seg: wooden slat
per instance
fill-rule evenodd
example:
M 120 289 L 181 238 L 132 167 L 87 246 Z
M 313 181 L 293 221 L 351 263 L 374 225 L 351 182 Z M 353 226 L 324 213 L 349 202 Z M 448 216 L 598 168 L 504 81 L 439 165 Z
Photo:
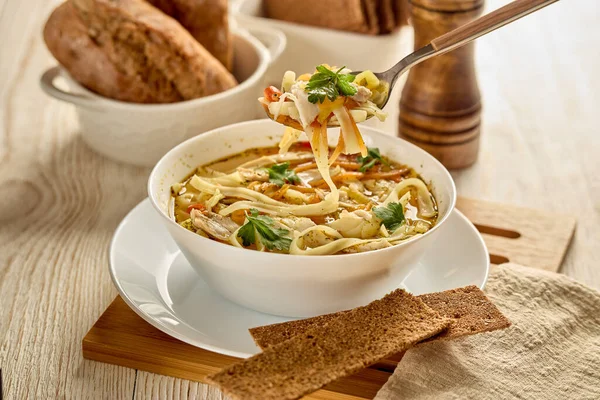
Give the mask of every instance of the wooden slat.
M 459 198 L 457 202 L 457 208 L 471 220 L 482 234 L 493 261 L 494 256 L 505 262 L 512 262 L 555 272 L 559 270 L 574 233 L 576 222 L 574 218 L 564 215 L 503 204 L 464 198 Z
M 239 359 L 215 353 L 185 343 L 171 337 L 147 323 L 128 307 L 121 297 L 117 297 L 83 339 L 83 354 L 84 358 L 170 376 L 202 382 L 207 374 L 212 374 Z M 389 377 L 391 372 L 374 369 L 366 369 L 353 376 L 341 379 L 310 396 L 306 399 L 337 400 L 372 399 Z

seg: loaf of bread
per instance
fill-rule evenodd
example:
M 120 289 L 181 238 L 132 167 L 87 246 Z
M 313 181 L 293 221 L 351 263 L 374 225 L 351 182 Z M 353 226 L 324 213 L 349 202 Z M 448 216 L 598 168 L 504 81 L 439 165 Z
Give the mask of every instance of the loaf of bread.
M 221 92 L 235 86 L 237 82 L 228 70 L 198 42 L 192 36 L 184 27 L 175 20 L 143 0 L 70 0 L 57 8 L 50 17 L 44 29 L 44 39 L 50 51 L 75 80 L 91 90 L 103 96 L 123 101 L 141 103 L 167 103 L 197 98 Z
M 407 0 L 279 0 L 264 0 L 264 8 L 267 17 L 300 24 L 373 35 L 390 33 L 406 22 L 402 14 L 407 5 Z
M 92 91 L 107 97 L 121 100 L 145 103 L 154 102 L 170 102 L 180 100 L 172 91 L 152 92 L 151 88 L 139 79 L 129 77 L 113 64 L 109 58 L 107 53 L 98 46 L 87 33 L 87 28 L 75 10 L 71 2 L 65 2 L 53 11 L 44 28 L 44 38 L 48 48 L 53 55 L 69 72 L 74 79 Z
M 228 7 L 227 0 L 147 0 L 153 5 L 182 24 L 198 42 L 202 45 L 225 66 L 228 70 L 232 70 L 233 53 L 232 50 L 232 38 L 229 30 L 228 17 Z

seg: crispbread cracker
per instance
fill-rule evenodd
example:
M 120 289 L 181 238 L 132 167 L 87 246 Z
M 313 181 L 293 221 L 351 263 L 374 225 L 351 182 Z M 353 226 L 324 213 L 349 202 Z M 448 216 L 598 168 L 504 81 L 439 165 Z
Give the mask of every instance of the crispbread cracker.
M 511 325 L 510 321 L 506 318 L 477 286 L 469 286 L 461 288 L 418 296 L 426 304 L 434 310 L 445 316 L 454 319 L 454 323 L 445 331 L 429 340 L 449 340 L 464 336 L 507 328 Z
M 367 29 L 366 33 L 375 35 L 379 33 L 380 29 L 378 15 L 378 4 L 380 0 L 362 0 L 362 5 L 363 13 L 365 16 Z
M 511 324 L 477 286 L 468 286 L 463 288 L 450 290 L 442 292 L 417 296 L 421 300 L 430 307 L 441 314 L 453 319 L 453 323 L 447 330 L 428 340 L 447 340 L 469 335 L 506 328 Z M 324 325 L 333 319 L 349 311 L 344 311 L 336 313 L 329 314 L 311 318 L 252 328 L 250 332 L 257 345 L 262 349 L 280 343 L 315 327 Z
M 347 31 L 366 33 L 370 32 L 367 18 L 361 5 L 361 0 L 331 0 L 327 1 L 317 0 L 264 0 L 264 9 L 267 17 L 271 18 L 300 24 Z
M 384 34 L 389 33 L 395 30 L 396 26 L 396 21 L 392 3 L 396 0 L 378 0 L 377 5 L 377 13 L 379 24 L 379 34 Z
M 381 359 L 407 349 L 447 328 L 451 320 L 440 315 L 425 305 L 422 301 L 403 290 L 399 289 L 381 299 L 339 315 L 323 325 L 311 327 L 302 334 L 268 348 L 263 352 L 226 368 L 214 375 L 207 377 L 209 383 L 217 385 L 227 394 L 235 399 L 254 400 L 292 400 L 312 392 L 337 379 L 354 373 Z
M 396 26 L 399 27 L 408 24 L 409 8 L 410 6 L 408 0 L 392 0 L 392 4 L 393 10 L 395 17 Z

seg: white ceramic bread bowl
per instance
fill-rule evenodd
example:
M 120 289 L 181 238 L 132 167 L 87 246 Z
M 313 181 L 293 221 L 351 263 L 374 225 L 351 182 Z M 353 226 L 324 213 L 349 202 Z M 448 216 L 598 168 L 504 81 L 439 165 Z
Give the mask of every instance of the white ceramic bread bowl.
M 42 76 L 40 82 L 42 89 L 52 97 L 75 105 L 80 125 L 83 140 L 97 152 L 117 161 L 142 166 L 152 166 L 172 147 L 193 136 L 206 131 L 235 122 L 253 119 L 261 116 L 263 112 L 255 100 L 263 91 L 265 83 L 265 74 L 272 63 L 276 62 L 286 45 L 285 37 L 281 31 L 256 27 L 249 31 L 237 30 L 233 33 L 234 59 L 233 74 L 241 84 L 231 89 L 214 95 L 192 100 L 166 104 L 138 104 L 119 101 L 103 97 L 88 90 L 72 79 L 62 67 L 57 66 L 46 71 Z M 68 91 L 55 84 L 60 75 L 66 80 Z

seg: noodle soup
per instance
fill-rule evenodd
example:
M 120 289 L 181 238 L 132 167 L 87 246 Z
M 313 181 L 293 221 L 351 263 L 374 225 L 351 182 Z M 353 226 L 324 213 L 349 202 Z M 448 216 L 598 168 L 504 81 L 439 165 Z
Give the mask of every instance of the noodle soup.
M 172 187 L 175 221 L 183 227 L 202 236 L 241 248 L 259 251 L 301 255 L 326 255 L 356 253 L 386 248 L 422 235 L 435 225 L 438 217 L 436 201 L 427 185 L 412 168 L 382 156 L 378 148 L 369 148 L 366 156 L 338 154 L 332 159 L 334 149 L 329 149 L 329 158 L 319 165 L 319 155 L 314 155 L 308 142 L 297 142 L 281 152 L 278 147 L 255 148 L 200 167 L 184 181 Z

